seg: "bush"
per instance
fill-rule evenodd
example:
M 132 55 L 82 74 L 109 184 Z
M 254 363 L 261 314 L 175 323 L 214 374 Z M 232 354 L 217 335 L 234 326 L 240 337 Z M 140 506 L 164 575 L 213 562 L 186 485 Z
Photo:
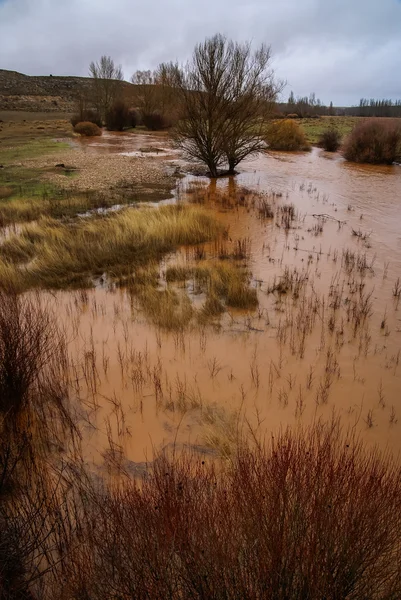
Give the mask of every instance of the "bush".
M 266 133 L 266 141 L 270 149 L 275 150 L 292 151 L 309 150 L 310 146 L 303 130 L 299 125 L 292 120 L 286 119 L 287 120 L 277 122 L 275 121 L 268 125 Z
M 99 494 L 95 492 L 86 506 L 85 518 L 79 526 L 81 543 L 66 572 L 65 581 L 71 598 L 136 598 L 141 599 L 182 598 L 323 599 L 400 598 L 401 477 L 399 467 L 389 459 L 363 450 L 357 440 L 344 438 L 335 424 L 324 426 L 318 424 L 308 431 L 279 433 L 267 444 L 240 448 L 226 469 L 187 453 L 171 457 L 160 456 L 141 483 L 129 481 Z
M 165 129 L 171 126 L 171 124 L 167 118 L 162 114 L 158 112 L 153 112 L 151 113 L 143 113 L 142 118 L 143 124 L 149 129 L 154 131 L 159 130 Z
M 99 127 L 102 127 L 102 123 L 101 119 L 99 115 L 96 111 L 88 109 L 89 110 L 83 110 L 73 116 L 70 121 L 74 128 L 78 123 L 83 122 L 90 122 L 95 124 Z
M 133 108 L 130 108 L 128 112 L 128 122 L 130 127 L 134 128 L 138 125 L 140 124 L 140 116 L 137 110 Z
M 343 154 L 346 160 L 359 163 L 384 164 L 391 164 L 399 159 L 401 155 L 401 126 L 395 121 L 385 121 L 378 119 L 370 119 L 357 125 L 350 134 L 346 141 Z
M 110 131 L 122 131 L 126 127 L 130 125 L 130 120 L 129 109 L 123 101 L 115 101 L 111 107 L 106 114 L 106 128 Z
M 326 129 L 320 136 L 319 141 L 319 146 L 325 150 L 329 152 L 336 152 L 340 146 L 341 142 L 341 135 L 337 129 L 333 127 Z
M 74 130 L 77 133 L 81 134 L 81 135 L 90 137 L 94 136 L 98 136 L 102 135 L 102 130 L 95 124 L 91 122 L 80 122 L 75 125 Z

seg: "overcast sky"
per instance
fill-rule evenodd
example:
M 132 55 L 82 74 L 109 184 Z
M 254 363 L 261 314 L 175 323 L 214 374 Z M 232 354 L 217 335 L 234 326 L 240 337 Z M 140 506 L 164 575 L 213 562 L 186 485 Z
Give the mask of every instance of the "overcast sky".
M 126 0 L 0 0 L 0 68 L 19 71 L 28 74 L 87 75 L 89 62 L 106 54 L 122 65 L 127 81 L 136 69 L 155 68 L 160 61 L 173 60 L 184 61 L 190 54 L 195 43 L 218 32 L 238 40 L 252 40 L 256 44 L 267 41 L 272 47 L 274 66 L 278 77 L 288 82 L 283 95 L 287 98 L 292 89 L 296 95 L 308 95 L 312 91 L 327 104 L 332 100 L 338 105 L 359 103 L 360 97 L 401 98 L 401 0 Z

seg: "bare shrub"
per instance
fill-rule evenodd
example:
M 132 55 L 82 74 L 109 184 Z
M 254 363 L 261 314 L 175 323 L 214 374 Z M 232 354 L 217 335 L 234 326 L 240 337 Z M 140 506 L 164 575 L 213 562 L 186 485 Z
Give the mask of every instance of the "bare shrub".
M 67 360 L 65 343 L 52 316 L 36 296 L 32 299 L 18 295 L 13 289 L 6 291 L 0 290 L 0 419 L 2 440 L 9 448 L 9 453 L 16 452 L 19 457 L 23 445 L 28 449 L 31 461 L 47 454 L 54 445 L 60 447 L 66 426 L 72 431 L 73 425 L 67 408 L 68 396 L 68 382 L 66 376 Z M 3 481 L 6 476 L 3 471 Z
M 391 164 L 401 157 L 401 127 L 396 121 L 377 119 L 369 119 L 357 125 L 350 134 L 345 143 L 343 154 L 346 160 L 360 163 L 383 164 Z
M 140 116 L 137 110 L 131 107 L 128 111 L 128 125 L 133 128 L 140 124 Z
M 65 508 L 68 487 L 66 467 L 59 470 L 55 465 L 61 450 L 76 440 L 76 430 L 68 408 L 69 395 L 66 346 L 53 316 L 37 297 L 18 296 L 12 288 L 0 291 L 0 578 L 0 598 L 31 598 L 30 590 L 33 585 L 38 585 L 60 560 L 59 548 L 67 549 L 70 526 Z
M 388 457 L 366 451 L 353 435 L 343 436 L 337 422 L 328 425 L 316 424 L 308 430 L 290 430 L 275 437 L 269 444 L 252 447 L 240 443 L 236 457 L 223 469 L 188 453 L 160 456 L 140 483 L 128 481 L 117 488 L 93 492 L 80 527 L 83 543 L 78 546 L 67 571 L 68 597 L 109 598 L 113 597 L 158 598 L 305 598 L 313 600 L 324 598 L 398 598 L 401 593 L 400 549 L 401 521 L 401 486 L 400 467 Z
M 332 127 L 327 129 L 320 135 L 319 142 L 319 146 L 328 152 L 336 152 L 339 148 L 341 144 L 341 134 L 336 128 Z
M 130 115 L 129 110 L 125 103 L 120 100 L 114 102 L 106 113 L 105 123 L 106 127 L 109 131 L 121 131 L 130 124 Z
M 76 124 L 74 128 L 75 133 L 77 133 L 81 135 L 89 137 L 96 136 L 101 136 L 102 134 L 102 130 L 96 124 L 89 122 L 81 122 Z
M 285 151 L 292 151 L 309 150 L 310 146 L 306 139 L 303 129 L 293 120 L 286 119 L 282 121 L 273 121 L 267 126 L 265 136 L 269 149 Z
M 165 115 L 164 115 L 159 112 L 155 111 L 150 113 L 142 113 L 142 121 L 145 126 L 146 127 L 151 130 L 154 131 L 165 129 L 171 126 L 171 124 Z
M 82 109 L 69 120 L 74 128 L 78 123 L 85 122 L 90 122 L 95 124 L 101 128 L 102 126 L 102 122 L 100 116 L 96 111 L 89 109 Z

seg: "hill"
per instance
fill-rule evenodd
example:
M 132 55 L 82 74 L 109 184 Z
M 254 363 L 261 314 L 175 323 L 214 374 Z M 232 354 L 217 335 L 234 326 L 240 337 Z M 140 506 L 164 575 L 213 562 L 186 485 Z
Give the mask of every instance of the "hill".
M 88 77 L 62 76 L 29 76 L 17 72 L 0 69 L 0 110 L 43 112 L 70 112 L 74 111 L 76 99 L 82 94 L 89 91 L 93 80 Z M 122 82 L 124 97 L 133 97 L 136 86 L 127 82 Z

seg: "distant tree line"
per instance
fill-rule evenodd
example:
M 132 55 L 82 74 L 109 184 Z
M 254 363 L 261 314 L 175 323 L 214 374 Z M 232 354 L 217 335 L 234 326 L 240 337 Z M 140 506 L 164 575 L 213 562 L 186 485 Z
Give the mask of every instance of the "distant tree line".
M 306 118 L 322 116 L 349 116 L 372 117 L 401 117 L 401 100 L 381 99 L 373 99 L 361 98 L 358 106 L 342 107 L 334 107 L 332 101 L 327 107 L 313 92 L 308 96 L 297 96 L 297 98 L 292 91 L 286 103 L 282 103 L 278 105 L 278 111 L 285 115 L 296 115 L 300 118 Z
M 282 103 L 277 107 L 281 113 L 285 115 L 296 115 L 300 118 L 306 118 L 331 115 L 335 115 L 336 113 L 332 102 L 330 102 L 329 106 L 325 105 L 319 98 L 316 98 L 316 94 L 313 92 L 308 96 L 297 96 L 296 98 L 292 90 L 286 103 Z
M 381 99 L 373 99 L 361 98 L 359 106 L 346 109 L 347 114 L 354 116 L 369 117 L 401 117 L 401 100 Z

